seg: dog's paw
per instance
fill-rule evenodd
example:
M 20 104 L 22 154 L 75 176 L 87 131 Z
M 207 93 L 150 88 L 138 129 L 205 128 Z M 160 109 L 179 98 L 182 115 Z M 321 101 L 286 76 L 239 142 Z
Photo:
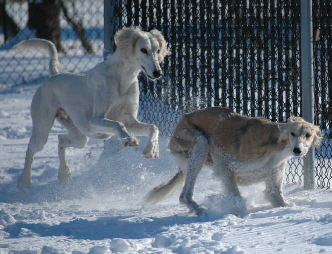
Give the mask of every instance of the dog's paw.
M 31 183 L 31 177 L 29 176 L 23 175 L 23 174 L 19 177 L 17 186 L 22 193 L 26 193 L 30 187 Z
M 158 142 L 150 142 L 152 143 L 148 143 L 148 144 L 143 151 L 144 156 L 149 159 L 155 159 L 159 158 L 159 146 Z
M 62 182 L 63 185 L 67 185 L 71 178 L 71 170 L 69 166 L 65 165 L 66 166 L 60 167 L 58 175 L 58 179 Z
M 122 144 L 124 147 L 131 146 L 139 146 L 139 140 L 137 138 L 133 137 L 126 137 L 128 138 L 123 138 L 121 139 L 122 143 Z
M 295 207 L 296 205 L 296 204 L 290 201 L 285 201 L 285 202 L 284 206 L 287 207 Z
M 198 216 L 200 220 L 207 220 L 208 218 L 207 210 L 204 207 L 200 206 L 199 207 L 195 209 L 195 214 L 196 212 L 197 218 Z
M 287 202 L 285 200 L 282 194 L 277 192 L 278 193 L 270 193 L 267 195 L 268 199 L 271 203 L 273 207 L 285 207 L 289 206 Z
M 245 214 L 247 211 L 246 201 L 243 197 L 239 196 L 235 196 L 230 199 L 231 203 L 230 203 L 234 214 L 238 216 L 241 215 Z

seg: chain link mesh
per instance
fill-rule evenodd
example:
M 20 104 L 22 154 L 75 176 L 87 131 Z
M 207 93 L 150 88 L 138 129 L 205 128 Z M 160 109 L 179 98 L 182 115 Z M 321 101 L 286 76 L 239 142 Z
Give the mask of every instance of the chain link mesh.
M 301 75 L 300 64 L 300 1 L 245 0 L 231 1 L 150 0 L 150 1 L 127 0 L 122 2 L 118 0 L 115 15 L 118 15 L 115 32 L 123 26 L 139 26 L 146 30 L 157 28 L 162 31 L 168 41 L 171 54 L 165 61 L 163 67 L 165 74 L 162 80 L 154 83 L 141 79 L 142 90 L 151 94 L 173 109 L 179 110 L 179 114 L 203 107 L 216 106 L 225 106 L 245 115 L 265 117 L 273 121 L 285 122 L 291 115 L 301 116 L 302 94 L 300 80 Z M 315 123 L 320 125 L 324 131 L 325 137 L 321 148 L 316 150 L 316 167 L 317 183 L 319 187 L 330 188 L 331 170 L 331 143 L 329 133 L 331 125 L 331 66 L 332 57 L 329 48 L 331 40 L 331 3 L 315 0 L 313 8 L 314 15 L 314 26 L 320 27 L 321 37 L 315 43 L 315 100 L 316 114 Z M 293 159 L 288 162 L 289 166 L 286 176 L 286 182 L 303 183 L 303 159 Z M 176 114 L 172 120 L 166 113 L 157 117 L 143 114 L 145 121 L 168 124 L 173 128 L 168 128 L 162 133 L 170 135 L 179 116 Z M 144 100 L 141 111 L 148 112 L 154 105 Z M 330 121 L 324 120 L 324 112 L 329 112 Z M 319 45 L 322 49 L 316 50 Z
M 61 63 L 61 70 L 67 72 L 82 72 L 93 67 L 103 59 L 102 56 L 104 32 L 104 22 L 103 18 L 104 14 L 104 0 L 89 1 L 81 0 L 66 0 L 61 1 L 62 5 L 60 17 L 61 35 L 61 40 L 65 53 L 60 55 L 59 59 Z M 12 49 L 15 44 L 22 40 L 35 37 L 34 32 L 27 27 L 29 10 L 27 1 L 11 1 L 6 0 L 1 6 L 0 13 L 6 13 L 17 26 L 20 30 L 18 34 L 9 36 L 5 34 L 10 34 L 8 19 L 4 21 L 5 15 L 0 15 L 0 47 L 0 91 L 5 89 L 13 85 L 18 85 L 37 80 L 41 80 L 48 76 L 48 57 L 44 52 L 32 51 L 34 52 L 19 51 Z M 87 53 L 87 46 L 83 47 L 84 37 L 92 48 L 89 55 Z M 84 27 L 83 31 L 79 30 L 80 27 Z
M 300 1 L 250 0 L 218 0 L 204 1 L 182 0 L 113 0 L 114 8 L 113 18 L 114 32 L 125 26 L 139 26 L 144 30 L 159 29 L 164 35 L 169 44 L 170 56 L 166 57 L 162 66 L 164 73 L 163 79 L 154 82 L 148 81 L 143 75 L 139 78 L 142 93 L 140 111 L 143 121 L 154 123 L 159 127 L 163 136 L 170 136 L 182 113 L 209 106 L 221 106 L 228 107 L 241 114 L 265 117 L 273 121 L 285 122 L 291 115 L 301 116 L 302 112 L 301 106 L 302 102 L 300 59 Z M 331 132 L 332 110 L 331 102 L 332 94 L 331 78 L 332 66 L 332 1 L 313 0 L 314 50 L 315 96 L 315 123 L 323 129 L 324 137 L 321 148 L 316 150 L 316 180 L 319 187 L 330 188 L 331 178 Z M 91 68 L 102 59 L 103 37 L 103 0 L 92 1 L 72 0 L 65 2 L 70 15 L 83 24 L 85 32 L 93 47 L 94 54 L 87 60 L 81 42 L 64 16 L 61 18 L 62 38 L 67 54 L 60 54 L 62 70 L 80 72 Z M 6 71 L 0 72 L 0 84 L 8 85 L 25 83 L 47 75 L 47 61 L 44 54 L 38 52 L 33 56 L 26 57 L 24 52 L 8 50 L 0 53 L 1 57 L 0 68 Z M 6 9 L 20 25 L 21 33 L 27 21 L 27 4 L 7 2 Z M 286 182 L 303 182 L 302 159 L 291 159 L 287 170 Z M 11 76 L 13 65 L 20 75 Z M 0 45 L 8 43 L 3 40 L 0 33 Z M 42 70 L 35 66 L 43 66 Z
M 321 144 L 321 148 L 316 150 L 317 163 L 316 170 L 316 178 L 318 187 L 331 189 L 332 167 L 332 133 L 331 129 L 332 123 L 332 57 L 332 7 L 332 1 L 319 1 L 317 0 L 313 2 L 312 10 L 313 16 L 314 44 L 314 68 L 315 90 L 315 123 L 321 126 L 324 131 L 326 137 Z

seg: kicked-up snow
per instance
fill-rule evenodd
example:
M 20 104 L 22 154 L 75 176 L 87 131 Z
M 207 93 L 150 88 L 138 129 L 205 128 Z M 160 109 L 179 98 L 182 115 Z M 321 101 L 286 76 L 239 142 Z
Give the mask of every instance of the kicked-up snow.
M 142 200 L 149 190 L 172 177 L 178 169 L 172 161 L 167 147 L 168 138 L 160 138 L 160 158 L 156 160 L 148 160 L 142 155 L 145 139 L 141 139 L 141 145 L 137 148 L 122 148 L 116 137 L 105 143 L 97 140 L 90 140 L 88 145 L 84 150 L 68 149 L 68 159 L 73 171 L 71 180 L 67 186 L 63 186 L 57 178 L 59 162 L 57 154 L 57 135 L 65 130 L 56 123 L 52 129 L 47 143 L 42 151 L 36 155 L 33 167 L 33 176 L 31 188 L 27 194 L 21 194 L 16 186 L 18 178 L 23 169 L 26 148 L 31 132 L 32 126 L 29 109 L 32 97 L 39 84 L 15 87 L 0 93 L 0 253 L 27 254 L 52 253 L 88 253 L 92 254 L 113 253 L 226 253 L 230 254 L 253 253 L 332 253 L 332 194 L 330 190 L 304 190 L 302 185 L 288 184 L 284 186 L 285 195 L 291 206 L 283 208 L 272 208 L 262 197 L 263 184 L 241 188 L 248 208 L 241 218 L 232 214 L 232 201 L 223 195 L 219 180 L 214 180 L 209 170 L 203 170 L 197 181 L 194 196 L 196 201 L 207 209 L 207 216 L 203 218 L 188 215 L 188 209 L 179 203 L 178 198 L 180 189 L 159 205 L 142 208 Z

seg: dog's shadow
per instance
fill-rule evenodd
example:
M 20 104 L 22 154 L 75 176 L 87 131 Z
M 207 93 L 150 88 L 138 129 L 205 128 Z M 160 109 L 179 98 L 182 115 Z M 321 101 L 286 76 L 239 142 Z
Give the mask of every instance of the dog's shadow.
M 10 182 L 1 186 L 0 197 L 0 202 L 7 203 L 13 203 L 17 202 L 24 203 L 54 202 L 62 200 L 71 199 L 78 199 L 83 198 L 86 194 L 81 187 L 82 191 L 78 191 L 79 185 L 76 180 L 74 185 L 69 186 L 65 186 L 61 184 L 58 180 L 54 180 L 47 183 L 39 185 L 32 183 L 32 185 L 26 193 L 21 193 L 17 186 L 17 181 Z
M 197 222 L 197 217 L 193 217 L 173 215 L 174 216 L 167 217 L 148 219 L 137 221 L 130 221 L 131 216 L 104 217 L 93 221 L 90 221 L 86 219 L 77 219 L 67 222 L 63 222 L 58 225 L 52 225 L 40 223 L 28 223 L 18 222 L 4 228 L 4 231 L 10 234 L 10 238 L 15 238 L 22 237 L 21 233 L 23 229 L 28 229 L 29 233 L 26 237 L 36 234 L 41 237 L 56 236 L 66 236 L 75 239 L 99 240 L 116 238 L 135 239 L 140 239 L 149 237 L 153 237 L 163 232 L 173 225 L 182 225 Z

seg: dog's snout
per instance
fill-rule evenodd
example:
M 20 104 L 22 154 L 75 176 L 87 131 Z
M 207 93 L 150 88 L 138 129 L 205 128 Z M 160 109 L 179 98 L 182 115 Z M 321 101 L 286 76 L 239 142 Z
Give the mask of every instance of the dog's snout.
M 293 153 L 296 155 L 300 155 L 301 153 L 301 149 L 297 147 L 296 147 L 293 149 Z
M 159 70 L 155 70 L 153 73 L 154 77 L 157 78 L 161 77 L 162 75 L 161 71 Z

